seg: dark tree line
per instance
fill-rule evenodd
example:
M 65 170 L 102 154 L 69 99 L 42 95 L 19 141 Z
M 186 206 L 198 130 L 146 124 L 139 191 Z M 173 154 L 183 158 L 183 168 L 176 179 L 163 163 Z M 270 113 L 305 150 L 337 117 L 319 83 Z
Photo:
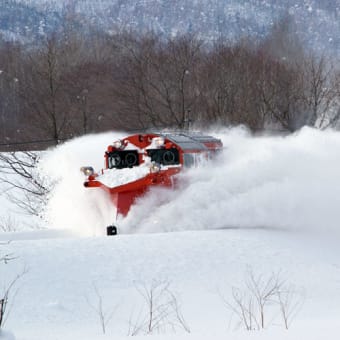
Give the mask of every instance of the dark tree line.
M 123 32 L 110 35 L 100 32 L 80 32 L 65 23 L 64 30 L 43 38 L 33 50 L 19 43 L 0 41 L 0 149 L 7 150 L 10 143 L 12 149 L 27 149 L 39 147 L 31 144 L 12 146 L 16 143 L 47 140 L 46 145 L 58 143 L 63 140 L 86 133 L 110 130 L 130 130 L 172 128 L 184 129 L 191 125 L 199 128 L 214 124 L 227 125 L 243 124 L 256 131 L 272 128 L 294 131 L 304 125 L 326 128 L 337 124 L 340 116 L 340 71 L 325 57 L 316 56 L 304 50 L 295 35 L 290 22 L 284 18 L 273 26 L 272 32 L 262 42 L 243 37 L 236 43 L 221 40 L 213 43 L 203 42 L 194 35 L 186 35 L 166 40 L 153 33 L 141 35 Z

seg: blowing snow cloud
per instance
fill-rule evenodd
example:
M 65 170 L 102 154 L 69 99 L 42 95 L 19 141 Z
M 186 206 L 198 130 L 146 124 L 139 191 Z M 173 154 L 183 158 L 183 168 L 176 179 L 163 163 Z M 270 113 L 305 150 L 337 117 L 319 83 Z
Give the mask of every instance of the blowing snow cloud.
M 121 233 L 142 232 L 156 232 L 186 230 L 224 228 L 252 228 L 337 230 L 340 217 L 340 188 L 338 181 L 340 170 L 340 133 L 333 131 L 321 131 L 305 128 L 295 134 L 284 137 L 262 136 L 256 138 L 243 129 L 237 128 L 209 133 L 222 139 L 225 148 L 218 158 L 204 167 L 196 169 L 191 169 L 181 174 L 181 188 L 174 190 L 156 188 L 134 206 L 126 219 L 118 219 L 118 226 Z M 52 151 L 46 156 L 44 169 L 47 175 L 58 181 L 46 210 L 46 215 L 52 227 L 66 228 L 92 234 L 102 234 L 108 224 L 115 222 L 115 213 L 110 201 L 100 189 L 84 189 L 82 185 L 83 178 L 79 171 L 81 165 L 94 165 L 98 171 L 102 166 L 103 155 L 107 145 L 119 137 L 124 137 L 125 133 L 117 134 L 107 133 L 79 138 L 67 143 Z

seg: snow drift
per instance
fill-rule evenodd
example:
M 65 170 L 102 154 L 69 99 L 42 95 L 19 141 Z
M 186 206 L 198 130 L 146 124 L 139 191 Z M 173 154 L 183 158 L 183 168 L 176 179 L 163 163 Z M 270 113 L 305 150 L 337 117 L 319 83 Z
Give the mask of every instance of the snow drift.
M 239 128 L 207 132 L 222 139 L 224 146 L 224 150 L 213 163 L 201 168 L 188 170 L 180 175 L 182 187 L 176 191 L 156 188 L 134 206 L 127 218 L 117 220 L 121 233 L 142 232 L 154 232 L 224 228 L 268 228 L 289 229 L 336 230 L 340 214 L 339 207 L 340 187 L 337 183 L 340 170 L 340 133 L 333 131 L 322 131 L 306 128 L 290 136 L 253 136 L 245 129 Z M 84 189 L 82 183 L 84 178 L 78 169 L 84 165 L 93 165 L 98 171 L 103 165 L 103 154 L 108 144 L 120 137 L 125 137 L 127 133 L 106 133 L 78 138 L 62 145 L 48 153 L 42 163 L 45 174 L 58 181 L 47 207 L 46 216 L 51 227 L 62 227 L 80 231 L 86 234 L 104 234 L 105 226 L 115 222 L 115 210 L 102 190 L 94 189 Z

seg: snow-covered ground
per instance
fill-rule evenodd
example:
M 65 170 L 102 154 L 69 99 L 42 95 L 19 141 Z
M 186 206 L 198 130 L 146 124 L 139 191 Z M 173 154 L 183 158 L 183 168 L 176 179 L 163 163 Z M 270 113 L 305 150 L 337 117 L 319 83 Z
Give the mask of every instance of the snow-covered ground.
M 135 330 L 138 338 L 144 338 L 145 329 L 138 330 L 148 313 L 143 294 L 167 286 L 154 306 L 166 305 L 169 291 L 175 296 L 189 334 L 170 309 L 163 313 L 163 325 L 152 333 L 152 339 L 336 339 L 340 330 L 340 230 L 338 224 L 340 217 L 340 186 L 338 182 L 340 170 L 340 133 L 332 131 L 321 132 L 305 128 L 296 134 L 284 137 L 252 136 L 242 128 L 212 132 L 223 140 L 225 151 L 209 167 L 191 170 L 181 175 L 182 188 L 175 191 L 155 190 L 137 204 L 125 220 L 118 219 L 121 234 L 116 237 L 104 237 L 104 226 L 112 222 L 114 212 L 103 192 L 82 187 L 83 176 L 79 170 L 80 166 L 91 165 L 98 170 L 102 167 L 103 155 L 107 145 L 126 134 L 113 133 L 78 138 L 45 153 L 41 171 L 59 181 L 45 210 L 46 229 L 20 231 L 0 234 L 1 254 L 12 254 L 16 258 L 7 264 L 0 264 L 0 285 L 4 286 L 19 274 L 24 273 L 16 283 L 9 301 L 10 312 L 1 338 L 10 339 L 10 331 L 16 340 L 124 339 Z M 271 301 L 265 305 L 265 330 L 249 332 L 225 303 L 235 303 L 232 293 L 237 288 L 248 294 L 246 284 L 252 275 L 262 289 L 273 275 L 284 282 L 282 293 L 290 291 L 291 305 L 286 304 L 286 312 L 291 311 L 289 329 L 285 329 L 279 305 Z M 6 216 L 9 210 L 9 203 L 4 201 L 0 209 L 0 216 Z M 101 309 L 105 323 L 105 336 L 100 321 Z

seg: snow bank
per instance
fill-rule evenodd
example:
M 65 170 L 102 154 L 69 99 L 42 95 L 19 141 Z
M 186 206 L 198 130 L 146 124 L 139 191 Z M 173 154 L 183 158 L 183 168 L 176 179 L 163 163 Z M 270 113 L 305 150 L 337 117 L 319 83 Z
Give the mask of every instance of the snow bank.
M 137 292 L 144 284 L 149 287 L 154 280 L 169 282 L 171 291 L 178 297 L 183 316 L 191 331 L 191 335 L 179 328 L 173 330 L 160 328 L 150 339 L 188 340 L 221 339 L 285 339 L 332 340 L 337 338 L 340 313 L 339 248 L 337 243 L 333 248 L 328 243 L 318 247 L 303 233 L 276 232 L 261 230 L 217 230 L 211 231 L 190 231 L 171 233 L 120 235 L 113 237 L 43 239 L 19 240 L 4 244 L 1 248 L 3 252 L 16 254 L 16 260 L 7 265 L 0 265 L 0 280 L 13 278 L 25 267 L 28 271 L 18 282 L 14 300 L 6 326 L 14 332 L 17 340 L 72 340 L 127 339 L 126 335 L 137 317 L 142 321 L 148 313 L 143 295 Z M 246 332 L 238 320 L 224 304 L 221 295 L 230 301 L 232 286 L 243 289 L 246 271 L 250 266 L 256 274 L 268 277 L 271 273 L 280 271 L 280 277 L 293 286 L 298 302 L 304 302 L 287 333 L 284 328 L 280 314 L 269 306 L 265 310 L 267 330 L 259 332 Z M 100 300 L 106 317 L 115 311 L 112 319 L 107 322 L 106 335 L 102 335 L 100 320 L 94 307 L 99 308 Z M 146 339 L 143 332 L 133 339 Z
M 266 136 L 253 137 L 247 130 L 239 128 L 208 132 L 213 135 L 220 137 L 223 141 L 225 149 L 215 162 L 209 164 L 205 167 L 190 170 L 180 175 L 182 184 L 178 191 L 155 188 L 145 198 L 140 199 L 127 218 L 119 221 L 120 232 L 149 232 L 198 229 L 231 228 L 281 228 L 293 230 L 300 229 L 333 231 L 338 229 L 340 194 L 340 188 L 337 184 L 340 171 L 340 133 L 333 131 L 321 131 L 305 128 L 295 134 L 284 137 Z M 45 158 L 45 169 L 50 176 L 58 178 L 59 181 L 48 205 L 47 216 L 52 227 L 62 226 L 73 229 L 78 229 L 95 234 L 100 233 L 104 226 L 113 222 L 116 213 L 102 190 L 82 188 L 84 178 L 78 169 L 83 165 L 93 165 L 97 170 L 101 168 L 105 149 L 112 141 L 127 135 L 109 133 L 82 137 L 58 147 Z

